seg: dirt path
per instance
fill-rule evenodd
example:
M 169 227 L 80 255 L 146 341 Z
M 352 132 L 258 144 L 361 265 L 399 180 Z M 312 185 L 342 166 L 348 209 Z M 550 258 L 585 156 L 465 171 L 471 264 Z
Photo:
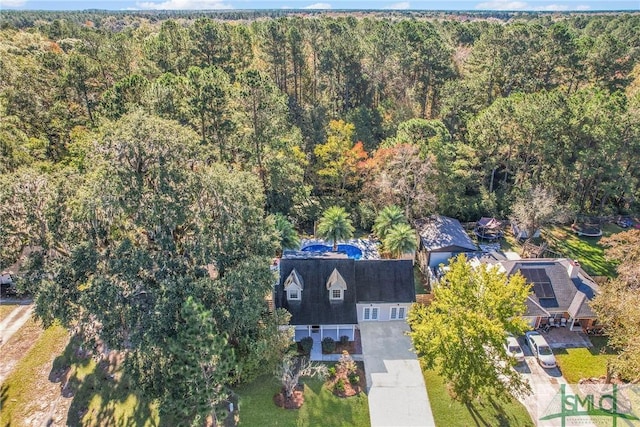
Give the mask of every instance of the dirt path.
M 5 319 L 0 322 L 0 346 L 4 345 L 27 321 L 30 318 L 33 308 L 32 304 L 27 306 L 20 306 L 15 308 Z

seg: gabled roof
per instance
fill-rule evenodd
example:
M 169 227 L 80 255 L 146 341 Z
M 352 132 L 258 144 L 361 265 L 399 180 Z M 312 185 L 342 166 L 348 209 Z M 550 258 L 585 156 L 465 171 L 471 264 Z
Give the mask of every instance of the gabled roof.
M 463 252 L 476 251 L 477 247 L 466 232 L 458 220 L 440 215 L 433 215 L 429 217 L 421 219 L 415 221 L 415 226 L 420 237 L 423 247 L 430 252 Z
M 330 301 L 326 285 L 327 278 L 331 275 L 334 270 L 338 269 L 346 283 L 355 283 L 354 260 L 350 259 L 282 259 L 280 265 L 280 281 L 276 287 L 275 304 L 278 308 L 284 308 L 292 314 L 290 324 L 296 325 L 345 324 L 357 324 L 356 303 L 356 286 L 348 286 L 343 295 L 343 300 L 337 301 Z M 305 282 L 305 289 L 301 296 L 301 300 L 291 302 L 287 300 L 282 281 L 295 269 Z
M 298 273 L 294 268 L 285 280 L 283 285 L 285 290 L 289 289 L 289 287 L 293 285 L 299 288 L 300 290 L 304 289 L 304 282 L 303 280 Z
M 311 259 L 282 259 L 280 263 L 280 278 L 275 290 L 275 307 L 287 309 L 292 314 L 291 325 L 352 324 L 357 323 L 356 302 L 404 303 L 415 302 L 415 290 L 413 274 L 413 266 L 411 260 L 364 260 L 320 258 Z M 293 271 L 305 282 L 300 301 L 288 301 L 284 287 L 286 281 Z M 343 301 L 330 300 L 328 288 L 330 282 L 335 284 L 344 283 Z
M 326 290 L 335 289 L 339 289 L 346 290 L 347 286 L 346 282 L 336 267 L 333 271 L 327 280 L 326 285 Z
M 567 260 L 561 259 L 525 259 L 512 261 L 500 261 L 509 276 L 519 272 L 528 279 L 527 282 L 532 284 L 532 293 L 528 296 L 526 316 L 545 316 L 552 312 L 568 312 L 573 318 L 594 318 L 595 314 L 589 306 L 589 302 L 595 295 L 597 291 L 596 285 L 584 274 L 571 278 L 567 269 Z M 549 283 L 548 287 L 544 286 L 545 281 Z M 530 282 L 540 282 L 535 284 Z

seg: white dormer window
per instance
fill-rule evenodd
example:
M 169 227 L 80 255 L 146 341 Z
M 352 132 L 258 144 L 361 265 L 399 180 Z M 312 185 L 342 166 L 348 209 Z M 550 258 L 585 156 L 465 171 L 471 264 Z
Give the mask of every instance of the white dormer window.
M 304 287 L 304 283 L 301 277 L 295 269 L 293 269 L 287 278 L 284 283 L 284 289 L 287 294 L 287 299 L 294 301 L 300 301 L 302 292 Z
M 340 301 L 344 300 L 344 292 L 347 288 L 346 282 L 337 269 L 334 269 L 327 281 L 326 287 L 329 292 L 329 299 L 332 301 Z

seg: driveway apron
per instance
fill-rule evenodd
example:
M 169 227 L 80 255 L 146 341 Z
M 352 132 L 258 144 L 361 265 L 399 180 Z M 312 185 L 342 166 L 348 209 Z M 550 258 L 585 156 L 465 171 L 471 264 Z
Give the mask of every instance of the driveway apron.
M 417 357 L 412 348 L 411 339 L 405 334 L 410 329 L 405 321 L 391 321 L 389 322 L 363 322 L 359 324 L 367 381 L 371 426 L 376 427 L 435 426 L 424 380 Z

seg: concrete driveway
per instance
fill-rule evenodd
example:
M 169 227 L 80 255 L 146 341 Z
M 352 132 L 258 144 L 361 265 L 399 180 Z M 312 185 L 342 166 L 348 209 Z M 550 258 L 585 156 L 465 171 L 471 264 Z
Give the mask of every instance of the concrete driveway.
M 517 365 L 516 370 L 529 382 L 532 392 L 529 396 L 521 396 L 517 399 L 525 406 L 533 421 L 538 426 L 557 426 L 561 425 L 559 419 L 541 421 L 540 418 L 553 413 L 557 413 L 561 411 L 561 401 L 559 393 L 561 384 L 567 384 L 567 382 L 558 368 L 550 369 L 545 369 L 541 367 L 532 353 L 530 348 L 527 346 L 522 336 L 518 341 L 525 355 L 525 363 Z M 590 427 L 595 425 L 584 419 L 580 419 L 580 426 Z
M 371 427 L 435 426 L 423 377 L 417 357 L 412 348 L 411 339 L 405 334 L 410 329 L 405 321 L 391 321 L 389 322 L 363 322 L 359 324 L 367 382 Z

